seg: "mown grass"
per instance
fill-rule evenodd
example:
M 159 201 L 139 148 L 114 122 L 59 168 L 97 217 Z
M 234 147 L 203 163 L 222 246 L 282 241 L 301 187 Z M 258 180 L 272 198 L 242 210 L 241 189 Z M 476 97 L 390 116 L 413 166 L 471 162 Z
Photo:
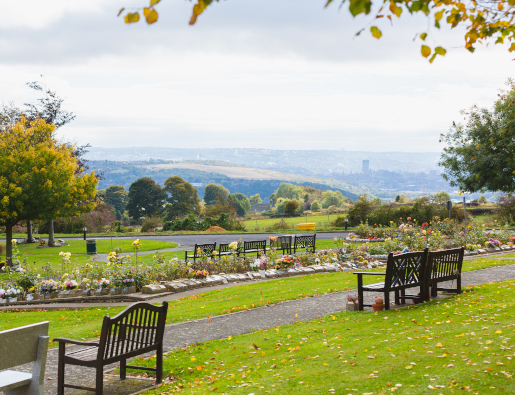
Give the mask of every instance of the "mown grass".
M 285 301 L 317 296 L 356 288 L 356 276 L 349 272 L 324 273 L 259 282 L 251 282 L 218 290 L 208 291 L 169 302 L 170 310 L 167 319 L 167 323 L 177 323 L 240 311 L 277 303 Z M 91 339 L 96 337 L 100 329 L 102 317 L 106 314 L 113 315 L 124 309 L 115 307 L 102 307 L 77 310 L 43 311 L 31 311 L 11 312 L 4 310 L 0 310 L 0 331 L 46 320 L 53 316 L 50 327 L 50 337 L 62 336 L 69 326 L 78 339 Z M 494 259 L 478 259 L 464 262 L 463 272 L 514 263 L 510 260 Z M 371 283 L 378 280 L 373 276 L 364 276 L 365 283 Z
M 164 374 L 171 382 L 145 393 L 149 395 L 177 393 L 192 394 L 215 393 L 242 394 L 272 393 L 285 394 L 301 393 L 308 394 L 384 394 L 394 392 L 405 394 L 450 394 L 463 393 L 490 394 L 513 393 L 513 357 L 515 323 L 512 318 L 515 313 L 514 282 L 506 282 L 476 286 L 459 296 L 402 309 L 371 313 L 342 312 L 311 321 L 298 323 L 202 343 L 168 353 L 164 359 Z M 155 367 L 155 357 L 136 360 L 137 365 Z
M 264 232 L 270 227 L 284 220 L 285 223 L 289 225 L 289 229 L 297 231 L 297 224 L 308 222 L 315 222 L 317 229 L 328 228 L 332 226 L 331 223 L 338 217 L 346 215 L 344 214 L 317 214 L 315 215 L 308 215 L 306 220 L 306 215 L 299 217 L 288 217 L 283 219 L 279 218 L 253 219 L 242 221 L 247 231 L 252 232 Z

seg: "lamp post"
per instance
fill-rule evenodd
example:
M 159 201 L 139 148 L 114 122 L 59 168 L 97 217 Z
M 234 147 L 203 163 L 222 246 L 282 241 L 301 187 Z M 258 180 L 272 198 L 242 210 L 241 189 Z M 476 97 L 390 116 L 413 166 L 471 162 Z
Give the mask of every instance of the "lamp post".
M 346 218 L 344 219 L 345 227 L 345 231 L 347 231 L 348 225 L 348 218 Z
M 87 228 L 88 227 L 84 227 L 83 230 L 84 240 L 86 240 Z

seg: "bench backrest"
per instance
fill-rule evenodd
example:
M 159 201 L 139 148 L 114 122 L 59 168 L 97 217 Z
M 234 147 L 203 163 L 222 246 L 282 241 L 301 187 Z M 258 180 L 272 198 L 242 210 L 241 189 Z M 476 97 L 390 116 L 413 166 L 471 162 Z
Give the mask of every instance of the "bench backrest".
M 315 252 L 316 234 L 312 234 L 314 235 L 302 235 L 298 236 L 296 235 L 294 239 L 294 250 L 298 249 L 303 248 L 307 251 Z
M 215 243 L 199 244 L 195 244 L 195 246 L 194 255 L 197 257 L 201 255 L 198 253 L 199 247 L 201 252 L 201 253 L 211 256 L 216 249 L 216 241 Z
M 290 248 L 292 243 L 292 236 L 277 236 L 277 240 L 270 240 L 270 247 L 272 248 L 276 247 L 277 248 L 281 248 L 285 249 L 286 248 Z
M 224 255 L 228 255 L 239 252 L 238 251 L 237 249 L 236 251 L 229 247 L 229 243 L 220 243 L 219 246 L 218 255 L 220 256 Z
M 461 274 L 464 252 L 464 247 L 457 248 L 438 251 L 431 251 L 428 257 L 427 274 L 429 279 L 442 278 L 440 279 L 456 277 Z
M 406 286 L 423 285 L 426 267 L 428 252 L 428 247 L 423 251 L 411 252 L 395 255 L 391 252 L 388 256 L 385 280 L 385 287 L 388 289 L 401 289 Z
M 162 342 L 168 307 L 168 302 L 163 302 L 162 306 L 156 306 L 146 302 L 139 302 L 130 306 L 116 316 L 112 318 L 108 316 L 104 317 L 99 344 L 98 356 L 105 361 L 124 355 L 130 356 L 139 354 L 148 350 L 155 349 L 158 344 Z
M 250 252 L 248 251 L 257 252 L 263 251 L 266 252 L 266 240 L 259 240 L 257 241 L 244 241 L 243 250 L 245 252 Z
M 38 345 L 40 341 L 40 337 L 48 337 L 49 321 L 39 323 L 25 326 L 0 332 L 0 371 L 13 367 L 36 361 L 38 357 Z

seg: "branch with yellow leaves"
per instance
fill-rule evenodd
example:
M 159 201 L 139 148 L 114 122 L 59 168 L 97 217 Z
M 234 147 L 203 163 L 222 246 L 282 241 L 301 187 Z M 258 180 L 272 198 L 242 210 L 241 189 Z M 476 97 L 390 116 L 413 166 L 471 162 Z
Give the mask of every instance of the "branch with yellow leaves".
M 466 30 L 464 37 L 464 47 L 474 53 L 477 43 L 487 45 L 491 40 L 496 44 L 509 44 L 509 52 L 515 51 L 515 0 L 470 0 L 465 2 L 458 0 L 382 0 L 382 4 L 374 19 L 388 18 L 393 25 L 393 17 L 400 18 L 405 10 L 411 14 L 422 13 L 427 17 L 438 30 L 444 22 L 451 27 L 464 26 Z M 158 19 L 158 14 L 155 7 L 161 0 L 150 0 L 149 6 L 132 12 L 126 12 L 124 19 L 126 24 L 134 23 L 140 21 L 140 11 L 148 24 L 154 24 Z M 361 14 L 367 15 L 371 13 L 373 3 L 372 0 L 338 0 L 342 6 L 347 2 L 350 13 L 355 17 Z M 444 56 L 446 52 L 445 48 L 438 46 L 433 49 L 424 43 L 428 35 L 426 31 L 417 36 L 422 41 L 420 53 L 432 63 L 437 55 Z M 195 24 L 197 19 L 214 0 L 196 0 L 189 23 L 191 25 Z M 370 27 L 370 34 L 378 40 L 383 36 L 382 31 L 374 25 Z M 329 7 L 336 0 L 327 0 L 325 7 Z M 123 14 L 126 8 L 122 8 L 118 15 Z M 364 29 L 357 32 L 358 36 Z

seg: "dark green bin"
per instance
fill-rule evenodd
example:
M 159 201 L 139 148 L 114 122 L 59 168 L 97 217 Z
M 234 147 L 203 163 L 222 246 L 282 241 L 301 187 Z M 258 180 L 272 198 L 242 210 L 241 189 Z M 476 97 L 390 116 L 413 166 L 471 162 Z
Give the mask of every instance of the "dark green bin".
M 97 254 L 96 238 L 92 240 L 87 240 L 86 246 L 87 248 L 87 254 L 93 255 Z

